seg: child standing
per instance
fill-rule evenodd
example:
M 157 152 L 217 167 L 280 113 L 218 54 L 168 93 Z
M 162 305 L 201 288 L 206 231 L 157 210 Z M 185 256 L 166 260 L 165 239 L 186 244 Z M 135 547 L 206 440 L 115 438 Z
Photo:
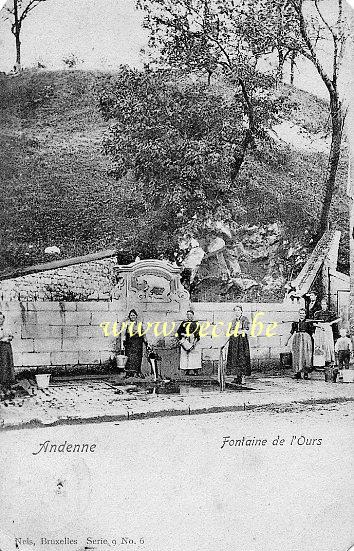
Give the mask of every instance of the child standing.
M 338 360 L 338 366 L 340 370 L 345 369 L 349 369 L 349 365 L 350 357 L 353 351 L 353 348 L 351 340 L 347 335 L 346 329 L 342 328 L 340 331 L 340 338 L 336 342 L 335 346 L 335 350 Z

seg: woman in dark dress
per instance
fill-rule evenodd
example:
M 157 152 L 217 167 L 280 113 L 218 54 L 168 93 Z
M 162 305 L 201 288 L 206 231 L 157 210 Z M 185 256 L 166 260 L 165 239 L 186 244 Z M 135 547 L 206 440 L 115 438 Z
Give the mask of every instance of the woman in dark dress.
M 306 321 L 306 310 L 303 308 L 299 310 L 299 320 L 292 323 L 290 335 L 285 345 L 287 346 L 291 337 L 292 339 L 292 363 L 295 370 L 295 379 L 301 379 L 301 372 L 303 375 L 304 379 L 308 379 L 308 374 L 311 370 L 312 364 L 312 350 L 313 352 L 312 338 L 313 326 L 311 322 Z
M 226 375 L 234 375 L 234 382 L 237 384 L 241 384 L 243 375 L 249 376 L 251 373 L 251 367 L 250 350 L 247 332 L 249 329 L 249 321 L 247 317 L 243 315 L 243 311 L 241 306 L 236 306 L 234 310 L 235 312 L 235 317 L 232 323 L 232 327 L 230 331 L 231 335 L 228 341 L 228 346 L 226 366 Z M 233 335 L 235 331 L 238 335 Z
M 5 331 L 4 326 L 5 317 L 1 311 L 0 313 L 0 384 L 5 390 L 9 390 L 11 386 L 15 381 L 15 376 L 12 349 L 11 342 L 14 337 Z
M 136 310 L 133 309 L 129 312 L 128 319 L 129 324 L 125 332 L 123 344 L 127 361 L 125 368 L 126 376 L 134 376 L 143 377 L 141 370 L 142 359 L 143 355 L 143 346 L 147 344 L 146 336 L 139 336 L 137 329 L 138 329 L 138 322 L 137 320 L 138 316 Z M 144 332 L 143 326 L 141 326 L 141 333 Z
M 306 318 L 309 319 L 314 319 L 314 316 L 316 312 L 320 309 L 320 302 L 318 301 L 317 294 L 313 292 L 310 292 L 308 296 L 308 300 L 306 300 Z

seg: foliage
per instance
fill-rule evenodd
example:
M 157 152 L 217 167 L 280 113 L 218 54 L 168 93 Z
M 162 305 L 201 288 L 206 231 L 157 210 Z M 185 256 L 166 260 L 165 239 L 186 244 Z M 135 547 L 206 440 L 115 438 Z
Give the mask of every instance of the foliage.
M 254 127 L 258 118 L 254 106 L 254 99 L 262 88 L 266 90 L 270 88 L 269 76 L 273 75 L 277 83 L 281 80 L 284 63 L 288 55 L 294 64 L 295 56 L 303 56 L 311 62 L 329 92 L 331 125 L 331 146 L 325 180 L 322 208 L 315 237 L 319 239 L 327 227 L 339 162 L 344 118 L 338 91 L 338 82 L 340 67 L 348 34 L 342 0 L 336 0 L 336 13 L 328 18 L 322 0 L 166 0 L 137 0 L 137 6 L 145 12 L 144 26 L 149 30 L 149 52 L 150 59 L 166 67 L 177 67 L 190 71 L 200 70 L 208 73 L 208 79 L 218 66 L 236 84 L 241 87 L 249 127 L 244 131 L 243 152 L 235 162 L 234 177 L 237 178 L 249 148 L 254 143 Z M 328 57 L 328 44 L 332 58 L 332 67 L 328 72 L 322 52 Z M 272 71 L 272 60 L 276 52 L 278 61 L 276 71 Z
M 70 53 L 69 55 L 65 56 L 62 60 L 65 66 L 69 69 L 73 69 L 77 67 L 81 62 L 75 53 Z
M 105 152 L 110 155 L 113 162 L 112 174 L 119 180 L 129 174 L 131 178 L 131 198 L 133 202 L 126 205 L 129 213 L 132 207 L 145 219 L 147 212 L 153 212 L 157 226 L 162 232 L 165 228 L 176 239 L 173 244 L 176 251 L 176 240 L 186 233 L 195 236 L 204 232 L 207 220 L 226 221 L 236 218 L 240 209 L 240 200 L 237 188 L 232 180 L 235 159 L 243 145 L 244 116 L 242 99 L 237 93 L 228 97 L 216 92 L 204 83 L 186 81 L 182 84 L 173 80 L 168 72 L 146 70 L 142 72 L 123 67 L 112 85 L 107 85 L 101 97 L 101 110 L 105 120 L 112 120 L 110 131 L 104 141 Z M 258 114 L 258 123 L 255 127 L 255 135 L 262 141 L 270 141 L 264 129 L 271 126 L 275 119 L 274 110 L 268 108 L 271 102 L 276 108 L 278 99 L 259 98 L 255 104 Z
M 169 249 L 171 258 L 175 249 L 172 241 L 168 218 L 163 225 L 159 213 L 152 209 L 145 211 L 144 198 L 135 191 L 135 182 L 131 175 L 118 181 L 107 173 L 110 167 L 110 158 L 102 153 L 102 137 L 108 130 L 108 122 L 103 121 L 99 108 L 99 99 L 108 86 L 114 86 L 116 74 L 79 71 L 24 71 L 15 78 L 0 75 L 0 213 L 1 272 L 48 261 L 48 256 L 43 252 L 47 246 L 57 245 L 62 252 L 62 258 L 68 258 L 108 248 L 116 248 L 119 252 L 119 263 L 132 262 L 139 252 L 142 258 L 159 256 Z M 278 221 L 283 226 L 290 243 L 301 236 L 305 239 L 304 228 L 311 228 L 316 221 L 321 207 L 321 178 L 327 162 L 326 154 L 313 150 L 306 151 L 284 144 L 259 141 L 259 150 L 251 150 L 244 163 L 236 184 L 233 188 L 238 201 L 234 217 L 242 223 L 260 224 Z M 325 105 L 312 95 L 287 86 L 282 92 L 290 96 L 291 109 L 282 115 L 290 122 L 309 128 L 316 119 L 319 127 L 326 124 Z M 347 181 L 346 160 L 344 155 L 338 175 L 338 187 L 330 214 L 332 227 L 341 230 L 344 236 L 343 243 L 348 247 L 348 208 L 345 194 Z M 31 98 L 41 98 L 45 89 L 53 91 L 43 102 L 35 102 L 35 109 L 21 109 L 21 90 L 26 90 Z M 221 81 L 209 87 L 212 94 L 219 94 L 228 101 L 233 100 L 234 88 Z M 348 250 L 342 259 L 341 270 L 348 270 Z
M 242 134 L 242 144 L 235 158 L 231 174 L 231 178 L 235 183 L 249 148 L 254 146 L 258 130 L 262 125 L 262 113 L 257 112 L 257 104 L 261 97 L 268 98 L 276 82 L 274 70 L 267 70 L 259 64 L 277 48 L 278 40 L 273 28 L 274 20 L 279 15 L 270 9 L 266 14 L 260 9 L 256 0 L 241 0 L 237 3 L 233 0 L 169 0 L 165 2 L 158 0 L 138 0 L 137 4 L 145 13 L 144 25 L 149 30 L 149 46 L 148 55 L 151 62 L 163 67 L 175 68 L 195 74 L 199 71 L 208 73 L 208 83 L 217 68 L 233 84 L 242 101 L 246 122 Z M 269 103 L 267 109 L 272 107 Z

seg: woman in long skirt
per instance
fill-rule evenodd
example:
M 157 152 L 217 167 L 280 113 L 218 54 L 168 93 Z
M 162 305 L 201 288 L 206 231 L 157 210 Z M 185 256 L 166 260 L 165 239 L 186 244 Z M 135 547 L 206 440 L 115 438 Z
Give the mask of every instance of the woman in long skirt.
M 128 319 L 129 324 L 125 332 L 123 345 L 124 345 L 125 354 L 128 359 L 125 368 L 126 376 L 135 376 L 142 377 L 141 367 L 143 355 L 143 348 L 145 343 L 147 345 L 146 335 L 139 335 L 138 330 L 139 325 L 137 321 L 138 316 L 136 311 L 133 309 L 129 312 Z M 144 332 L 142 324 L 140 333 Z
M 286 347 L 288 344 L 290 339 L 292 339 L 292 362 L 295 373 L 295 379 L 301 379 L 301 372 L 303 374 L 304 379 L 308 379 L 308 374 L 312 366 L 312 352 L 313 348 L 311 335 L 313 331 L 313 326 L 311 322 L 306 321 L 306 309 L 299 309 L 299 320 L 292 323 L 290 335 L 286 343 Z
M 324 298 L 321 302 L 321 309 L 314 314 L 314 326 L 316 327 L 314 335 L 314 367 L 324 367 L 332 365 L 335 363 L 334 337 L 333 331 L 337 329 L 334 325 L 338 322 L 340 318 L 337 318 L 335 313 L 329 310 L 327 302 Z
M 201 352 L 198 344 L 200 339 L 198 322 L 194 320 L 194 313 L 191 309 L 186 312 L 188 318 L 181 323 L 177 331 L 177 335 L 179 340 L 180 350 L 180 370 L 185 372 L 183 373 L 188 376 L 192 374 L 197 375 L 199 374 L 202 368 L 201 361 Z
M 228 342 L 228 346 L 226 366 L 226 375 L 234 375 L 234 382 L 237 384 L 241 384 L 243 375 L 249 376 L 251 373 L 251 363 L 249 342 L 247 332 L 249 329 L 249 321 L 247 317 L 243 315 L 243 311 L 241 306 L 236 306 L 234 310 L 235 312 L 235 317 L 230 331 L 231 335 Z
M 1 311 L 0 314 L 0 384 L 5 390 L 9 390 L 11 386 L 15 381 L 15 377 L 13 357 L 11 342 L 13 338 L 10 334 L 5 331 L 4 326 L 5 317 Z

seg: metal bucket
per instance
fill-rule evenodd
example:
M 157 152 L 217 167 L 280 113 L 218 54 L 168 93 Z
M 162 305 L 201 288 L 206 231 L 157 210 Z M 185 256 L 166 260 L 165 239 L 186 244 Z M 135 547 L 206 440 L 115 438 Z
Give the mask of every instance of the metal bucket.
M 342 372 L 343 382 L 347 383 L 352 382 L 350 383 L 354 382 L 354 369 L 343 369 Z
M 51 374 L 36 374 L 35 376 L 38 389 L 46 389 L 50 386 L 49 385 Z
M 127 356 L 123 355 L 117 355 L 116 358 L 117 364 L 117 368 L 124 369 L 126 365 L 128 358 Z

